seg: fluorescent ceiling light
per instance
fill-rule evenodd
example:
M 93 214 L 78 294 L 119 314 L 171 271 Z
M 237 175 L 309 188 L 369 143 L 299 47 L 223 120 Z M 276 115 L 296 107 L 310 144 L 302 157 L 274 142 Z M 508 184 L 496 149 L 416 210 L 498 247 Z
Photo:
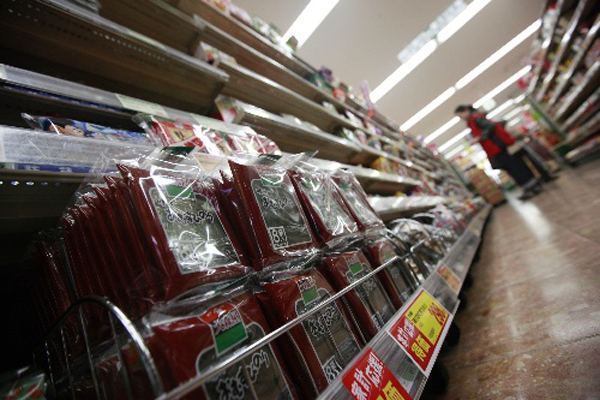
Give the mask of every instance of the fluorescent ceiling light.
M 513 110 L 505 115 L 503 117 L 504 120 L 508 120 L 520 113 L 523 109 L 523 107 L 518 107 Z M 513 104 L 515 104 L 514 102 L 513 100 Z
M 502 92 L 531 70 L 531 66 L 528 66 L 521 69 L 488 93 L 475 102 L 473 105 L 475 108 L 479 108 L 489 100 L 493 98 L 497 95 Z
M 526 96 L 524 92 L 523 94 L 522 94 L 514 99 L 515 103 L 519 103 L 524 100 Z
M 400 127 L 402 131 L 406 131 L 412 127 L 431 112 L 442 104 L 446 101 L 456 93 L 456 89 L 454 87 L 450 87 L 413 116 L 403 124 Z
M 460 89 L 464 87 L 469 83 L 511 51 L 539 29 L 541 25 L 541 20 L 539 19 L 532 24 L 516 36 L 467 74 L 456 83 L 456 88 Z
M 427 144 L 434 140 L 449 129 L 455 125 L 460 121 L 460 117 L 456 116 L 450 120 L 424 139 L 424 142 Z
M 458 146 L 453 150 L 450 152 L 445 154 L 446 159 L 447 158 L 451 158 L 452 157 L 464 149 L 464 145 L 462 146 Z
M 489 4 L 491 0 L 475 0 L 468 5 L 465 9 L 444 28 L 440 31 L 436 37 L 439 43 L 443 43 L 447 40 L 453 35 L 482 9 L 488 4 Z
M 378 86 L 371 92 L 371 100 L 374 104 L 386 94 L 414 69 L 435 51 L 437 44 L 435 40 L 432 40 L 427 43 L 405 63 L 399 67 Z
M 457 135 L 439 147 L 439 151 L 442 152 L 449 148 L 460 140 L 462 139 L 470 133 L 470 129 L 465 129 Z
M 333 9 L 340 0 L 311 0 L 284 35 L 283 38 L 283 42 L 287 42 L 293 35 L 298 41 L 298 49 L 302 46 Z
M 514 100 L 510 99 L 486 115 L 487 119 L 495 118 L 493 117 L 497 116 L 510 107 L 514 105 Z
M 517 117 L 508 122 L 506 126 L 509 127 L 510 127 L 518 123 L 521 119 L 521 117 Z

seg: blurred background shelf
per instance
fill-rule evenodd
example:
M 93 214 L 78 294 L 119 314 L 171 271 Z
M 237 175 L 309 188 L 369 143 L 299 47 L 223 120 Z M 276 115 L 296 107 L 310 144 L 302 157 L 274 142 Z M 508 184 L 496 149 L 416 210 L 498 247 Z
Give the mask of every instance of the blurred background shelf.
M 47 74 L 80 82 L 106 90 L 113 91 L 197 113 L 206 113 L 227 80 L 227 75 L 206 63 L 157 42 L 78 7 L 59 1 L 14 1 L 8 0 L 0 5 L 0 25 L 4 31 L 10 31 L 11 35 L 0 35 L 0 52 L 3 62 Z

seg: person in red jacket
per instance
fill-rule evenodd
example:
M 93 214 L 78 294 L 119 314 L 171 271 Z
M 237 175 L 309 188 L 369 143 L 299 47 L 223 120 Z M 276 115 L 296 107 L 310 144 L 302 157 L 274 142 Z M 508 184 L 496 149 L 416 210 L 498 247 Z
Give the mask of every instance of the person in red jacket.
M 511 145 L 515 144 L 515 140 L 508 133 L 500 123 L 488 120 L 485 114 L 478 111 L 470 105 L 460 105 L 455 110 L 455 114 L 465 121 L 471 130 L 471 134 L 474 142 L 478 142 L 482 147 L 486 153 L 493 168 L 505 170 L 516 182 L 523 189 L 523 193 L 519 198 L 524 201 L 538 194 L 542 191 L 541 186 L 527 165 L 521 157 L 511 155 L 508 150 Z

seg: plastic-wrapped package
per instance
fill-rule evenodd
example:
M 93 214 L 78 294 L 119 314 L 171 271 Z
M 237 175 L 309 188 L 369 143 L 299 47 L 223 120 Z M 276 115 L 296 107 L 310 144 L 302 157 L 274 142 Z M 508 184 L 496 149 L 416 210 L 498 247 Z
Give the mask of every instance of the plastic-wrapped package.
M 46 399 L 46 390 L 47 386 L 45 373 L 32 370 L 28 367 L 14 371 L 6 372 L 0 375 L 0 399 L 5 400 L 42 400 Z
M 193 288 L 205 283 L 230 279 L 243 275 L 249 271 L 240 260 L 242 251 L 230 225 L 218 204 L 215 188 L 210 183 L 182 173 L 176 173 L 166 168 L 143 169 L 120 164 L 119 168 L 130 189 L 132 202 L 141 223 L 143 234 L 159 271 L 159 279 L 164 290 L 164 299 L 169 300 Z
M 352 311 L 355 315 L 360 329 L 368 340 L 375 336 L 388 320 L 393 316 L 395 309 L 380 282 L 377 278 L 372 277 L 345 295 Z M 372 270 L 371 265 L 361 250 L 355 250 L 346 252 L 337 256 L 331 256 L 323 259 L 323 264 L 321 268 L 330 279 L 337 290 L 343 289 Z
M 400 308 L 405 301 L 409 298 L 412 292 L 411 281 L 407 275 L 411 274 L 400 260 L 396 260 L 378 274 L 382 284 L 396 308 Z M 370 238 L 367 242 L 366 253 L 374 266 L 377 267 L 387 262 L 397 255 L 390 243 L 385 237 L 375 238 Z
M 196 152 L 220 155 L 224 154 L 217 144 L 213 143 L 207 135 L 207 130 L 195 125 L 181 122 L 170 119 L 144 114 L 137 114 L 134 119 L 141 126 L 146 130 L 148 134 L 153 136 L 155 140 L 165 146 L 181 146 L 196 147 Z M 232 151 L 229 147 L 226 151 L 230 152 Z
M 287 361 L 296 365 L 289 368 L 295 372 L 305 372 L 296 376 L 305 398 L 313 398 L 327 387 L 329 383 L 336 379 L 343 369 L 360 351 L 360 343 L 354 333 L 345 313 L 343 304 L 338 301 L 323 308 L 290 330 L 288 338 L 292 347 L 286 348 L 286 354 L 295 353 L 294 357 L 286 357 Z M 276 316 L 278 323 L 282 325 L 300 316 L 331 296 L 335 291 L 320 273 L 313 269 L 292 273 L 274 273 L 270 280 L 263 284 L 268 298 L 268 307 Z
M 207 293 L 199 297 L 187 299 L 180 303 L 168 304 L 154 311 L 143 320 L 149 328 L 152 335 L 146 339 L 152 354 L 155 359 L 167 386 L 173 387 L 201 374 L 220 361 L 267 335 L 270 331 L 259 304 L 251 293 L 241 288 L 226 294 Z M 256 350 L 218 375 L 204 383 L 202 387 L 185 397 L 191 399 L 276 399 L 281 400 L 298 398 L 296 391 L 289 377 L 276 344 L 273 342 Z
M 349 172 L 338 170 L 332 177 L 334 182 L 339 190 L 346 205 L 350 211 L 352 216 L 357 222 L 361 231 L 367 233 L 371 231 L 385 230 L 385 225 L 368 202 L 366 194 L 353 174 Z
M 421 272 L 425 278 L 434 269 L 437 264 L 444 256 L 444 250 L 440 244 L 435 240 L 431 236 L 427 229 L 419 221 L 408 219 L 395 220 L 395 224 L 391 229 L 397 240 L 401 241 L 405 247 L 409 248 L 412 254 L 418 263 L 422 263 Z
M 283 262 L 298 261 L 314 256 L 317 252 L 317 244 L 310 229 L 308 222 L 286 168 L 277 163 L 269 165 L 260 165 L 261 159 L 254 159 L 244 164 L 232 161 L 228 161 L 233 175 L 234 192 L 230 192 L 229 196 L 239 198 L 237 202 L 239 211 L 235 213 L 240 225 L 247 225 L 241 230 L 245 235 L 246 243 L 251 249 L 252 264 L 258 271 Z
M 26 123 L 33 129 L 64 135 L 92 138 L 100 140 L 104 140 L 118 142 L 127 142 L 144 145 L 152 146 L 156 144 L 147 134 L 116 129 L 90 123 L 68 119 L 44 116 L 36 116 L 23 113 L 22 116 Z
M 294 167 L 289 173 L 304 210 L 322 247 L 331 250 L 344 249 L 361 237 L 357 224 L 351 216 L 333 182 L 329 173 L 314 169 L 305 164 Z

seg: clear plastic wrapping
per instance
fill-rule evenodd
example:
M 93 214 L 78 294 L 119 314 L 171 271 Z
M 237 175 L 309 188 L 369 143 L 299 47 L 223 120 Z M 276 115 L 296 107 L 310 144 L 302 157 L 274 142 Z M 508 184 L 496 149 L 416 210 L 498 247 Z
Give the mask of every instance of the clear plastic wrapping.
M 143 315 L 151 303 L 173 299 L 204 284 L 235 279 L 250 272 L 242 246 L 218 201 L 218 193 L 209 177 L 201 170 L 193 156 L 178 149 L 164 149 L 149 156 L 132 157 L 117 164 L 121 177 L 110 174 L 100 173 L 91 177 L 91 183 L 83 186 L 74 203 L 61 219 L 67 249 L 79 295 L 94 294 L 105 296 L 133 316 Z
M 158 307 L 142 321 L 148 330 L 147 343 L 165 381 L 167 388 L 171 388 L 207 371 L 210 367 L 270 333 L 269 326 L 254 295 L 241 286 L 233 290 L 223 293 L 208 292 L 182 301 Z M 188 399 L 268 399 L 287 400 L 299 398 L 275 342 L 271 342 L 253 352 L 203 384 L 201 388 L 184 397 Z
M 262 164 L 263 158 L 247 160 L 243 163 L 229 161 L 233 178 L 232 182 L 227 175 L 223 177 L 222 191 L 235 209 L 231 212 L 236 215 L 252 258 L 252 265 L 259 271 L 284 262 L 297 261 L 310 258 L 317 254 L 318 247 L 291 180 L 287 172 L 287 168 L 279 162 Z
M 339 170 L 332 176 L 333 180 L 341 194 L 344 201 L 362 231 L 366 233 L 385 229 L 385 225 L 368 202 L 366 194 L 358 181 L 351 172 Z
M 145 129 L 147 133 L 165 146 L 195 146 L 197 152 L 202 153 L 227 156 L 237 153 L 243 153 L 252 155 L 265 154 L 282 154 L 277 145 L 271 140 L 262 135 L 258 134 L 249 128 L 236 132 L 227 131 L 215 128 L 202 123 L 194 124 L 146 114 L 138 114 L 134 119 Z
M 318 170 L 302 162 L 290 171 L 292 181 L 313 229 L 321 245 L 329 251 L 334 251 L 347 248 L 351 244 L 361 238 L 358 224 L 354 221 L 335 186 L 330 173 Z
M 152 146 L 157 143 L 145 133 L 136 132 L 121 130 L 90 123 L 70 119 L 44 116 L 38 116 L 21 113 L 22 117 L 31 128 L 41 131 L 63 135 L 90 138 L 120 143 L 132 143 L 142 145 Z
M 365 337 L 367 341 L 374 337 L 377 333 L 394 314 L 396 310 L 377 277 L 372 277 L 345 295 L 359 328 Z M 371 265 L 361 250 L 354 250 L 324 258 L 320 268 L 333 284 L 336 290 L 341 290 L 368 273 L 372 270 Z
M 289 331 L 285 348 L 285 356 L 290 364 L 290 368 L 298 382 L 304 398 L 313 398 L 337 378 L 345 366 L 360 352 L 361 344 L 355 333 L 355 328 L 351 323 L 342 302 L 336 301 L 313 315 Z M 312 268 L 301 272 L 291 273 L 276 273 L 264 285 L 267 301 L 266 305 L 276 317 L 270 321 L 282 325 L 303 314 L 331 296 L 335 291 L 320 273 Z

